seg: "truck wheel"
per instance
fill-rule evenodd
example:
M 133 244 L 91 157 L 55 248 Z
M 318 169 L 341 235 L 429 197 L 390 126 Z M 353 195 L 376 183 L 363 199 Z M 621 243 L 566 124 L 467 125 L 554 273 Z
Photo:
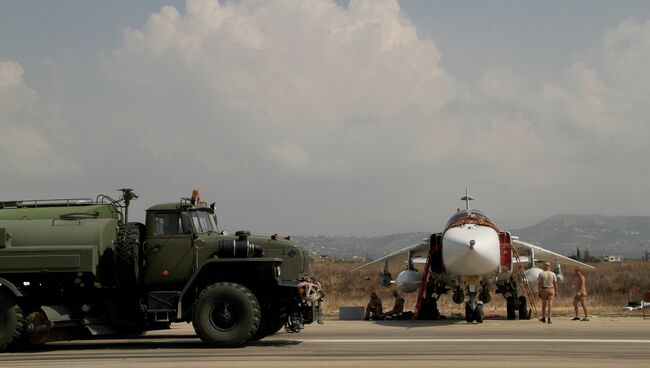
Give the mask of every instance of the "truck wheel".
M 134 287 L 139 284 L 140 276 L 140 229 L 137 223 L 127 223 L 119 226 L 115 250 L 115 264 L 120 286 Z
M 241 346 L 250 340 L 258 330 L 260 325 L 261 311 L 257 299 L 249 289 L 239 284 L 223 282 L 211 285 L 203 290 L 195 303 L 192 322 L 196 332 L 203 342 L 211 346 L 220 347 L 237 347 Z
M 267 336 L 273 335 L 279 331 L 284 327 L 287 318 L 282 318 L 279 316 L 273 316 L 266 318 L 262 318 L 259 328 L 255 334 L 251 339 L 251 341 L 257 341 Z
M 1 293 L 0 294 L 0 352 L 6 351 L 8 349 L 20 338 L 23 328 L 23 316 L 22 311 L 18 304 L 12 299 Z

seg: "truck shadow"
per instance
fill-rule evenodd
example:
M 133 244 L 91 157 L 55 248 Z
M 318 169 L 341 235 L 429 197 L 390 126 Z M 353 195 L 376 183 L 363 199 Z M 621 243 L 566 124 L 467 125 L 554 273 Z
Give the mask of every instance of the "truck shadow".
M 134 350 L 154 350 L 158 349 L 179 350 L 187 349 L 198 350 L 209 350 L 216 349 L 221 351 L 230 350 L 239 350 L 248 347 L 282 347 L 299 345 L 302 341 L 290 340 L 262 340 L 247 343 L 245 346 L 237 348 L 215 348 L 206 345 L 194 335 L 170 335 L 168 336 L 160 335 L 149 337 L 145 336 L 117 340 L 100 339 L 82 340 L 55 342 L 32 346 L 17 350 L 12 351 L 12 353 L 28 353 L 94 350 L 121 350 L 125 351 Z

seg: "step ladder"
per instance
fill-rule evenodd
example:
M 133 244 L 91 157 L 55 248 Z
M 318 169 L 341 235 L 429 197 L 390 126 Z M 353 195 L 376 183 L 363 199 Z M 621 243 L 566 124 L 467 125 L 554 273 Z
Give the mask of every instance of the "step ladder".
M 421 306 L 423 302 L 427 287 L 429 277 L 430 269 L 430 263 L 433 256 L 437 249 L 436 246 L 430 244 L 429 252 L 428 252 L 424 270 L 422 274 L 422 277 L 419 290 L 416 304 L 413 315 L 412 320 L 417 320 L 420 310 Z
M 511 245 L 512 253 L 517 263 L 519 271 L 523 280 L 523 285 L 529 301 L 532 306 L 536 319 L 539 318 L 538 309 L 537 311 L 536 303 L 527 278 L 525 272 L 525 270 L 522 263 L 517 250 L 517 249 Z

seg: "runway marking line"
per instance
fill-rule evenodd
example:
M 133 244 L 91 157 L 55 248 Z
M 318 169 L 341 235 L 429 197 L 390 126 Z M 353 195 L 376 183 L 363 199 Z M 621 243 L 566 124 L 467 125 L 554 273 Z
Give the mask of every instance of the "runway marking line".
M 541 343 L 545 342 L 572 343 L 637 343 L 650 344 L 650 340 L 640 339 L 542 339 L 528 339 L 517 339 L 513 338 L 493 339 L 470 338 L 458 339 L 415 338 L 411 339 L 316 339 L 292 340 L 307 343 L 389 343 L 412 342 L 447 342 L 451 343 L 472 342 L 514 343 L 518 342 L 527 343 Z

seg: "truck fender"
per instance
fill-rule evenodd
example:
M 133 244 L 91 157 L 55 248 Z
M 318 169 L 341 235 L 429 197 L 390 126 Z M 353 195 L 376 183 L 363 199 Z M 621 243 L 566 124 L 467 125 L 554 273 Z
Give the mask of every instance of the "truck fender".
M 5 290 L 7 290 L 16 297 L 22 297 L 23 295 L 21 291 L 12 283 L 4 278 L 0 278 L 0 291 L 7 289 Z
M 280 266 L 283 261 L 281 258 L 247 258 L 243 259 L 239 258 L 213 258 L 204 262 L 188 281 L 181 292 L 178 302 L 177 314 L 177 318 L 181 319 L 186 312 L 183 308 L 189 297 L 198 295 L 196 288 L 197 282 L 210 273 L 218 270 L 223 267 L 241 265 L 245 264 L 254 265 L 258 267 L 263 266 Z M 279 285 L 279 274 L 274 274 L 275 280 Z M 235 281 L 233 280 L 222 280 L 225 281 Z

